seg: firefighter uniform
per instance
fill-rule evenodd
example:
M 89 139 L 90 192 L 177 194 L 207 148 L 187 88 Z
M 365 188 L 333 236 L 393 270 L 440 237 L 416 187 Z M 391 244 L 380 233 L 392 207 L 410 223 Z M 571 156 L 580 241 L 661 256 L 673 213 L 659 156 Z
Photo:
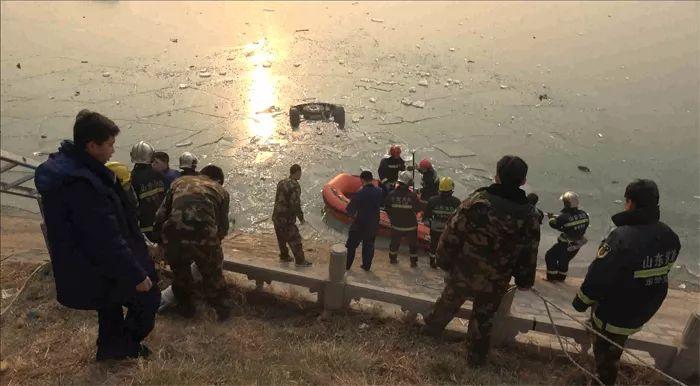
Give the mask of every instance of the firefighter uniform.
M 430 168 L 425 171 L 419 171 L 422 176 L 421 181 L 420 200 L 427 203 L 430 199 L 438 194 L 439 178 L 437 173 L 434 168 Z
M 435 254 L 440 239 L 448 221 L 454 214 L 461 203 L 459 199 L 453 196 L 451 191 L 449 192 L 442 192 L 429 200 L 423 215 L 423 220 L 428 222 L 430 229 L 430 262 L 432 267 L 436 269 Z
M 140 229 L 149 239 L 153 240 L 153 226 L 156 213 L 162 202 L 165 196 L 165 183 L 162 175 L 153 169 L 150 164 L 142 163 L 136 163 L 131 173 L 131 183 L 138 201 L 138 216 Z
M 406 170 L 405 162 L 400 156 L 394 157 L 387 155 L 381 160 L 378 170 L 378 174 L 380 181 L 380 185 L 386 195 L 390 191 L 392 190 L 400 172 Z
M 556 242 L 546 253 L 545 258 L 547 269 L 547 280 L 553 281 L 558 280 L 562 281 L 566 279 L 569 263 L 577 254 L 580 249 L 587 241 L 584 236 L 589 224 L 589 217 L 586 212 L 577 208 L 566 207 L 555 217 L 549 220 L 549 225 L 553 228 L 561 232 Z
M 617 227 L 603 240 L 598 249 L 596 258 L 589 267 L 586 277 L 573 301 L 574 308 L 581 312 L 585 311 L 589 306 L 593 306 L 592 323 L 596 330 L 622 346 L 630 335 L 640 330 L 643 326 L 657 311 L 666 297 L 668 289 L 668 272 L 673 267 L 681 247 L 678 236 L 665 224 L 659 221 L 660 215 L 658 207 L 635 209 L 619 213 L 611 218 Z M 622 351 L 596 335 L 594 343 L 594 352 L 598 377 L 606 384 L 614 384 Z
M 521 189 L 496 184 L 476 190 L 460 206 L 445 228 L 437 249 L 438 265 L 447 271 L 446 286 L 431 312 L 425 319 L 424 333 L 438 335 L 454 316 L 466 299 L 473 298 L 473 310 L 468 326 L 468 360 L 470 365 L 477 366 L 484 363 L 489 349 L 493 318 L 508 287 L 511 277 L 515 278 L 516 286 L 527 289 L 533 285 L 536 267 L 540 230 L 536 212 L 528 203 Z
M 416 212 L 420 211 L 420 202 L 416 194 L 408 189 L 408 184 L 400 182 L 399 186 L 388 195 L 385 202 L 385 208 L 391 223 L 391 237 L 389 257 L 392 264 L 397 263 L 397 257 L 401 239 L 405 237 L 409 243 L 409 247 L 411 266 L 416 268 L 417 262 L 418 241 Z

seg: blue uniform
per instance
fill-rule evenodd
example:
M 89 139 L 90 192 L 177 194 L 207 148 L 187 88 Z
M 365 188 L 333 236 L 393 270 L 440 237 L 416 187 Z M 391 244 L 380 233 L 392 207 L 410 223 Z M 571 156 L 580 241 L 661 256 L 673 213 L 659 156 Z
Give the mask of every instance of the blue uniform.
M 59 303 L 72 308 L 98 311 L 99 321 L 98 344 L 98 358 L 137 356 L 141 341 L 153 328 L 156 310 L 160 300 L 154 263 L 150 257 L 137 221 L 135 209 L 128 201 L 127 196 L 111 171 L 70 141 L 64 141 L 58 152 L 50 155 L 49 159 L 38 167 L 35 174 L 35 185 L 41 195 L 44 219 L 47 229 L 47 238 Z M 152 290 L 146 293 L 138 293 L 134 288 L 149 275 L 154 284 Z M 125 320 L 122 312 L 122 306 L 128 307 L 129 311 Z
M 355 251 L 358 245 L 362 242 L 362 256 L 363 260 L 362 267 L 367 270 L 371 267 L 374 251 L 374 241 L 379 227 L 380 213 L 380 209 L 383 194 L 381 189 L 371 184 L 367 184 L 351 197 L 351 200 L 346 209 L 347 214 L 355 218 L 350 228 L 348 239 L 346 243 L 347 253 L 347 270 L 351 267 L 355 257 Z
M 167 169 L 163 175 L 164 177 L 165 191 L 169 190 L 171 185 L 174 180 L 181 176 L 180 172 L 177 171 L 172 169 Z

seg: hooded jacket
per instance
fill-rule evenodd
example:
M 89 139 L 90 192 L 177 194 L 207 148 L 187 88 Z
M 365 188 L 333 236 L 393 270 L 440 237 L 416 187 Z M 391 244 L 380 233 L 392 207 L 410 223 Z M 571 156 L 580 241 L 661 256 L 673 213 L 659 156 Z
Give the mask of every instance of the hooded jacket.
M 630 335 L 640 330 L 645 323 L 655 314 L 665 299 L 668 289 L 668 273 L 675 263 L 681 246 L 678 236 L 665 224 L 659 221 L 660 214 L 659 207 L 620 212 L 611 218 L 617 227 L 603 240 L 598 249 L 596 258 L 589 267 L 586 277 L 572 303 L 576 310 L 583 312 L 590 306 L 594 306 L 593 321 L 599 328 L 612 333 L 623 335 Z
M 35 184 L 41 196 L 43 214 L 47 232 L 47 238 L 54 275 L 58 302 L 68 307 L 80 309 L 97 309 L 107 303 L 125 299 L 134 294 L 136 286 L 148 276 L 156 283 L 157 279 L 154 264 L 148 253 L 144 238 L 139 230 L 135 210 L 112 172 L 70 141 L 63 141 L 58 152 L 50 155 L 49 159 L 38 167 L 35 174 Z

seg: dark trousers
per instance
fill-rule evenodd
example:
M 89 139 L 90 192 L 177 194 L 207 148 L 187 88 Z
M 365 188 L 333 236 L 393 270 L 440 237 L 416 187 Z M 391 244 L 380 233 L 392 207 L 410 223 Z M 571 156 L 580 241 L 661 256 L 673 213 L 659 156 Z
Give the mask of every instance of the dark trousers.
M 382 199 L 382 207 L 383 205 L 384 200 L 389 193 L 395 189 L 396 182 L 395 180 L 393 181 L 389 181 L 382 183 L 379 184 L 379 186 L 382 190 L 383 194 Z
M 351 228 L 349 232 L 346 244 L 347 252 L 347 261 L 346 268 L 350 269 L 354 261 L 356 250 L 360 243 L 362 243 L 362 267 L 368 270 L 370 269 L 374 255 L 374 246 L 376 234 L 376 229 L 372 229 L 364 230 Z
M 547 280 L 563 280 L 566 278 L 570 261 L 577 255 L 579 248 L 569 252 L 569 243 L 566 242 L 559 241 L 551 247 L 546 253 L 545 258 L 547 269 Z
M 398 254 L 399 247 L 402 239 L 404 238 L 408 239 L 410 256 L 412 261 L 417 260 L 418 242 L 418 237 L 417 228 L 409 231 L 404 231 L 393 229 L 391 231 L 390 251 L 389 254 L 390 258 L 396 258 Z
M 305 261 L 305 257 L 302 243 L 302 239 L 298 228 L 295 223 L 296 219 L 292 218 L 293 219 L 285 219 L 273 220 L 274 228 L 280 251 L 280 258 L 285 259 L 289 259 L 289 250 L 287 246 L 288 244 L 291 249 L 297 263 L 301 263 Z
M 226 285 L 222 270 L 223 256 L 221 245 L 197 245 L 177 243 L 167 243 L 166 248 L 166 257 L 173 273 L 172 290 L 179 304 L 185 307 L 193 307 L 193 300 L 194 282 L 191 271 L 191 263 L 195 263 L 202 277 L 202 285 L 205 299 L 207 303 L 214 307 L 224 306 L 226 295 Z
M 109 359 L 122 359 L 126 357 L 138 357 L 141 341 L 154 329 L 156 313 L 160 302 L 160 291 L 155 283 L 150 291 L 145 293 L 136 292 L 123 302 L 112 302 L 97 310 L 98 318 L 97 360 Z M 123 307 L 127 308 L 126 318 L 124 315 Z
M 473 309 L 470 318 L 467 331 L 468 359 L 470 365 L 480 365 L 484 363 L 490 348 L 491 333 L 493 326 L 493 318 L 499 307 L 505 292 L 501 287 L 492 292 L 472 293 L 465 289 L 465 284 L 448 277 L 446 286 L 430 314 L 425 317 L 426 329 L 433 334 L 441 333 L 467 299 L 473 296 Z
M 436 250 L 439 243 L 440 238 L 442 235 L 442 231 L 435 231 L 431 229 L 430 234 L 430 253 L 431 257 L 435 257 Z
M 596 335 L 594 338 L 593 349 L 595 360 L 597 377 L 606 385 L 614 385 L 615 383 L 619 367 L 620 358 L 622 354 L 622 350 L 614 346 L 605 340 Z M 594 329 L 610 339 L 614 342 L 623 347 L 629 336 L 616 334 L 601 330 L 594 323 Z

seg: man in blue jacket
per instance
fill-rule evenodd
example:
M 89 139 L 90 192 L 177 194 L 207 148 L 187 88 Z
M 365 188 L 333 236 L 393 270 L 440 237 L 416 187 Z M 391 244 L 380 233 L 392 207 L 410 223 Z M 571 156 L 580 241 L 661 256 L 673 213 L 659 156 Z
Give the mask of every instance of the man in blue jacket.
M 380 211 L 380 206 L 382 202 L 382 189 L 373 185 L 373 174 L 369 171 L 363 171 L 360 176 L 363 186 L 358 192 L 354 194 L 346 209 L 347 214 L 354 219 L 349 231 L 348 239 L 346 243 L 347 253 L 347 264 L 346 269 L 350 269 L 354 261 L 356 248 L 362 243 L 362 263 L 361 268 L 369 272 L 374 254 L 374 242 L 379 227 Z
M 35 174 L 35 184 L 41 196 L 58 302 L 67 307 L 84 310 L 97 310 L 99 323 L 96 358 L 98 361 L 146 356 L 151 352 L 141 342 L 154 327 L 155 315 L 160 299 L 155 268 L 137 221 L 135 208 L 129 202 L 114 174 L 104 165 L 114 152 L 114 141 L 120 130 L 116 124 L 99 113 L 83 110 L 78 113 L 73 129 L 73 141 L 63 141 L 58 152 L 50 155 L 49 159 L 38 167 Z M 126 307 L 128 311 L 125 318 L 122 307 Z

